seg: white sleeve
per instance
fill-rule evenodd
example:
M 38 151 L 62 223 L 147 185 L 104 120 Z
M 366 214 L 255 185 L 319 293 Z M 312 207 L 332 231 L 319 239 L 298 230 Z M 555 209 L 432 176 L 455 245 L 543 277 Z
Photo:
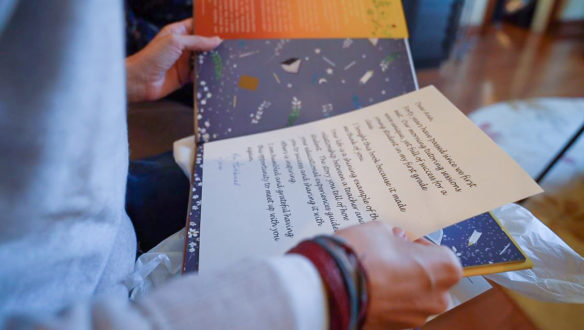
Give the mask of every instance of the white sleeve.
M 271 259 L 270 262 L 281 278 L 284 285 L 283 289 L 287 292 L 290 297 L 296 325 L 298 329 L 328 329 L 328 306 L 326 292 L 323 282 L 318 272 L 312 263 L 307 259 L 299 255 L 287 255 L 283 257 Z
M 249 259 L 233 264 L 228 267 L 203 274 L 190 274 L 171 281 L 134 303 L 119 297 L 104 297 L 79 303 L 56 315 L 27 315 L 10 317 L 3 326 L 12 329 L 164 329 L 232 329 L 241 328 L 261 330 L 276 329 L 288 330 L 297 329 L 324 329 L 328 327 L 327 307 L 323 284 L 317 271 L 308 260 L 300 256 L 286 256 L 272 259 Z

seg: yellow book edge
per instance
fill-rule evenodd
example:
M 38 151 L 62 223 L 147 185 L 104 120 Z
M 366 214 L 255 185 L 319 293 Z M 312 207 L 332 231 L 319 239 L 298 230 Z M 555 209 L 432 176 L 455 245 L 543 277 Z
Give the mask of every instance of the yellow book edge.
M 533 267 L 533 264 L 530 258 L 529 258 L 502 224 L 498 217 L 491 211 L 489 213 L 508 237 L 511 241 L 524 257 L 525 259 L 524 261 L 520 261 L 504 263 L 490 264 L 473 266 L 465 267 L 463 270 L 463 276 L 468 277 L 480 275 L 487 275 L 489 274 L 528 269 Z

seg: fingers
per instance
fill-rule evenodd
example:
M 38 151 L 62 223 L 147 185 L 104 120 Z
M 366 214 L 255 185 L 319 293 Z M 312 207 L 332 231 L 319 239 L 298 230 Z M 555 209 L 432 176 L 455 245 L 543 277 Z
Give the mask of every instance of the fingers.
M 189 35 L 193 33 L 193 18 L 187 18 L 187 19 L 164 26 L 156 36 L 157 37 L 162 37 L 170 34 L 181 35 Z
M 411 237 L 416 237 L 410 232 L 408 232 L 404 229 L 400 227 L 393 227 L 392 232 L 394 236 L 402 238 L 406 240 L 410 240 Z M 422 237 L 415 240 L 413 241 L 416 243 L 424 245 L 435 245 L 423 237 Z
M 463 276 L 460 264 L 456 257 L 448 248 L 437 246 L 425 240 L 410 241 L 407 237 L 411 237 L 403 228 L 394 228 L 385 223 L 378 221 L 352 227 L 337 232 L 338 235 L 344 237 L 359 255 L 360 259 L 367 271 L 371 290 L 371 303 L 366 324 L 366 328 L 400 328 L 416 326 L 424 323 L 427 316 L 443 312 L 448 306 L 451 301 L 447 290 Z
M 221 44 L 222 40 L 218 37 L 207 37 L 188 35 L 172 35 L 172 41 L 176 43 L 182 49 L 186 49 L 192 51 L 207 51 L 215 48 Z
M 427 246 L 436 246 L 436 245 L 425 238 L 424 237 L 420 237 L 414 241 L 415 243 Z
M 424 246 L 424 258 L 423 262 L 426 264 L 428 271 L 431 275 L 435 285 L 439 288 L 449 288 L 458 282 L 462 277 L 462 267 L 459 260 L 449 248 L 441 246 L 437 246 L 432 244 L 429 246 Z
M 189 52 L 184 52 L 176 63 L 175 66 L 177 70 L 177 75 L 180 87 L 187 83 L 192 81 L 193 73 L 191 66 L 189 62 L 190 54 Z
M 399 227 L 395 227 L 392 229 L 392 233 L 397 237 L 400 237 L 406 239 L 407 239 L 407 235 L 405 230 L 403 228 Z
M 409 309 L 409 314 L 416 317 L 419 321 L 421 318 L 421 322 L 414 324 L 410 324 L 410 326 L 419 326 L 425 323 L 426 319 L 430 316 L 439 314 L 445 312 L 451 304 L 452 299 L 450 293 L 446 290 L 435 290 L 434 292 L 428 293 L 422 298 L 418 299 Z
M 451 275 L 455 285 L 462 277 L 463 273 L 463 268 L 459 258 L 455 255 L 453 251 L 446 247 L 441 247 L 443 252 L 447 257 L 449 261 L 442 265 L 445 269 L 445 272 Z

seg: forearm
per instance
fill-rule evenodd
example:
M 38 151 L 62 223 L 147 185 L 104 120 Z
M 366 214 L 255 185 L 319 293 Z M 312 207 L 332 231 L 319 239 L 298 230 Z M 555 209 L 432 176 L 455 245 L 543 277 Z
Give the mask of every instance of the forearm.
M 288 256 L 269 260 L 245 260 L 220 271 L 205 272 L 197 276 L 186 276 L 157 291 L 138 304 L 157 320 L 178 329 L 185 328 L 218 329 L 250 328 L 257 329 L 318 329 L 325 319 L 324 292 L 321 287 L 319 275 L 307 259 L 296 256 Z
M 298 256 L 287 256 L 271 260 L 246 260 L 222 270 L 211 271 L 200 275 L 188 275 L 171 282 L 135 303 L 119 299 L 104 299 L 91 303 L 80 304 L 72 307 L 55 318 L 35 319 L 19 318 L 11 321 L 15 328 L 24 328 L 42 325 L 49 328 L 74 329 L 82 328 L 111 329 L 150 329 L 154 328 L 173 329 L 233 329 L 237 328 L 270 329 L 322 329 L 326 327 L 326 312 L 325 299 L 318 274 L 308 260 Z
M 128 102 L 137 102 L 144 101 L 146 92 L 145 90 L 145 86 L 142 82 L 142 78 L 139 73 L 139 69 L 136 64 L 136 55 L 132 55 L 125 59 L 126 77 L 126 90 Z

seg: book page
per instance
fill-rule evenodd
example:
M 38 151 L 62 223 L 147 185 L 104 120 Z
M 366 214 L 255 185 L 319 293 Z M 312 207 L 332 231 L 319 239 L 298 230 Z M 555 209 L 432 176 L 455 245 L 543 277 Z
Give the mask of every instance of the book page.
M 204 144 L 202 207 L 200 230 L 199 266 L 201 270 L 223 265 L 247 256 L 265 256 L 280 255 L 301 240 L 319 233 L 330 233 L 347 226 L 370 221 L 382 221 L 394 226 L 400 226 L 419 237 L 500 206 L 541 192 L 541 188 L 507 155 L 433 86 L 422 89 L 360 110 L 299 126 Z
M 341 1 L 315 0 L 201 0 L 195 2 L 194 12 L 195 22 L 195 33 L 201 35 L 218 35 L 225 39 L 314 38 L 407 38 L 408 36 L 401 0 L 345 0 Z
M 349 39 L 312 39 L 226 40 L 215 50 L 198 54 L 196 59 L 195 102 L 197 140 L 201 145 L 207 142 L 257 133 L 302 124 L 337 115 L 372 105 L 415 90 L 417 86 L 407 39 Z M 184 271 L 194 271 L 198 269 L 199 251 L 200 197 L 202 193 L 202 164 L 197 164 L 192 178 L 193 186 L 187 223 L 189 234 L 185 242 Z M 202 160 L 200 148 L 196 158 Z
M 199 123 L 198 130 L 200 134 L 198 141 L 205 142 L 262 132 L 309 122 L 365 107 L 416 90 L 416 85 L 406 40 L 380 39 L 295 39 L 291 40 L 227 40 L 214 50 L 197 55 L 197 69 L 195 99 Z

